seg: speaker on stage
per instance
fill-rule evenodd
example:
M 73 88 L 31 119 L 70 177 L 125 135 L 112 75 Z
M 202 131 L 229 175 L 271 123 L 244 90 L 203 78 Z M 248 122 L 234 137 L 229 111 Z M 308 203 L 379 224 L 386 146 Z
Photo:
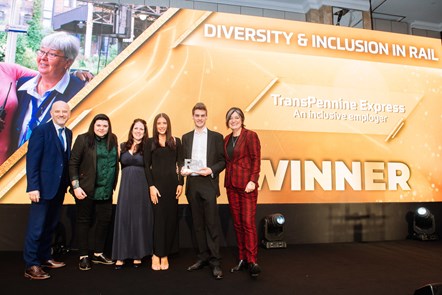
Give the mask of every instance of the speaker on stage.
M 427 285 L 426 285 L 418 289 L 414 292 L 414 295 L 442 295 L 442 283 L 432 283 Z

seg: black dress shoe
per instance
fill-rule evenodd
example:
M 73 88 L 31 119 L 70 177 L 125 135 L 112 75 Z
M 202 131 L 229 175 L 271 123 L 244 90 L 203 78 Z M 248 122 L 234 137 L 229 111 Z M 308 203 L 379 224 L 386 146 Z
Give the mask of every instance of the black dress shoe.
M 42 263 L 41 267 L 45 267 L 53 269 L 64 267 L 66 264 L 63 262 L 59 262 L 52 259 L 51 259 Z
M 27 278 L 31 279 L 40 280 L 49 279 L 50 277 L 50 275 L 43 270 L 40 266 L 31 266 L 25 270 L 24 276 Z
M 192 271 L 201 269 L 209 264 L 208 263 L 207 261 L 199 260 L 197 262 L 187 268 L 188 271 Z
M 85 270 L 90 270 L 92 266 L 91 261 L 89 257 L 84 257 L 80 259 L 79 264 L 79 269 L 82 270 L 87 271 Z
M 261 270 L 258 264 L 256 263 L 250 263 L 249 266 L 249 272 L 252 278 L 253 277 L 258 277 L 258 276 L 261 272 Z
M 213 266 L 212 271 L 212 273 L 215 278 L 215 279 L 219 280 L 223 278 L 223 273 L 220 266 Z
M 232 268 L 231 268 L 230 272 L 232 273 L 236 271 L 240 271 L 247 268 L 247 262 L 244 260 L 240 260 L 236 266 Z

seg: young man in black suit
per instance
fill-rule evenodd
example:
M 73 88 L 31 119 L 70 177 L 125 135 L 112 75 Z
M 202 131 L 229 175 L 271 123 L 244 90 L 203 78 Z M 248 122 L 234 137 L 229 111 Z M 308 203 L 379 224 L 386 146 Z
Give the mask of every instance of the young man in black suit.
M 217 279 L 222 279 L 223 275 L 220 263 L 220 235 L 219 218 L 217 202 L 217 198 L 220 194 L 219 185 L 219 174 L 225 169 L 225 163 L 223 147 L 223 137 L 220 133 L 209 130 L 206 126 L 207 116 L 207 107 L 202 103 L 197 103 L 192 110 L 192 114 L 195 126 L 195 130 L 185 134 L 182 139 L 184 159 L 192 159 L 192 169 L 183 167 L 181 174 L 186 177 L 186 196 L 191 208 L 193 224 L 196 238 L 198 254 L 198 261 L 186 269 L 192 271 L 200 269 L 207 265 L 211 266 L 213 276 Z

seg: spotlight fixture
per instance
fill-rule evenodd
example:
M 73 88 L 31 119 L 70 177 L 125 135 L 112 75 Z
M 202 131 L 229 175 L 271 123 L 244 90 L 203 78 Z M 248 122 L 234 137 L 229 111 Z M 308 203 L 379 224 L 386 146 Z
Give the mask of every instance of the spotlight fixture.
M 140 13 L 139 15 L 138 13 L 138 18 L 143 21 L 145 21 L 147 19 L 148 15 L 146 14 L 144 14 Z
M 414 212 L 413 221 L 413 238 L 424 241 L 431 240 L 437 240 L 438 236 L 436 232 L 436 228 L 434 215 L 425 207 L 420 207 Z
M 83 29 L 86 25 L 84 21 L 79 21 L 77 24 L 77 25 L 79 29 Z
M 285 222 L 285 218 L 281 213 L 277 213 L 266 216 L 263 221 L 264 233 L 264 238 L 262 241 L 263 246 L 268 249 L 271 248 L 286 248 L 287 244 L 284 240 L 284 233 L 283 226 Z

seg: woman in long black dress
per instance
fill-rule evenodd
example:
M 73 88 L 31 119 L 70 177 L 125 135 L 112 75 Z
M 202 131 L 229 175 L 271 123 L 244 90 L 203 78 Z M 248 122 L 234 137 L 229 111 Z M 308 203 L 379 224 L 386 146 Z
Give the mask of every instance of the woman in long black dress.
M 183 160 L 182 155 L 182 147 L 180 139 L 172 136 L 171 125 L 169 117 L 165 113 L 160 113 L 155 117 L 153 125 L 153 137 L 149 139 L 145 146 L 144 157 L 146 174 L 150 188 L 150 196 L 153 204 L 154 216 L 154 243 L 152 261 L 152 270 L 165 270 L 169 268 L 168 256 L 173 253 L 177 242 L 176 238 L 178 218 L 178 199 L 182 192 L 183 179 L 178 172 L 181 168 Z
M 144 159 L 143 155 L 144 149 L 148 136 L 146 121 L 142 119 L 135 119 L 130 128 L 127 141 L 121 144 L 120 160 L 121 164 L 122 174 L 116 212 L 113 242 L 112 259 L 116 260 L 115 269 L 121 269 L 126 259 L 133 259 L 133 263 L 134 267 L 138 267 L 141 263 L 142 258 L 152 254 L 153 246 L 153 213 L 152 204 L 150 200 L 149 189 L 144 168 Z

